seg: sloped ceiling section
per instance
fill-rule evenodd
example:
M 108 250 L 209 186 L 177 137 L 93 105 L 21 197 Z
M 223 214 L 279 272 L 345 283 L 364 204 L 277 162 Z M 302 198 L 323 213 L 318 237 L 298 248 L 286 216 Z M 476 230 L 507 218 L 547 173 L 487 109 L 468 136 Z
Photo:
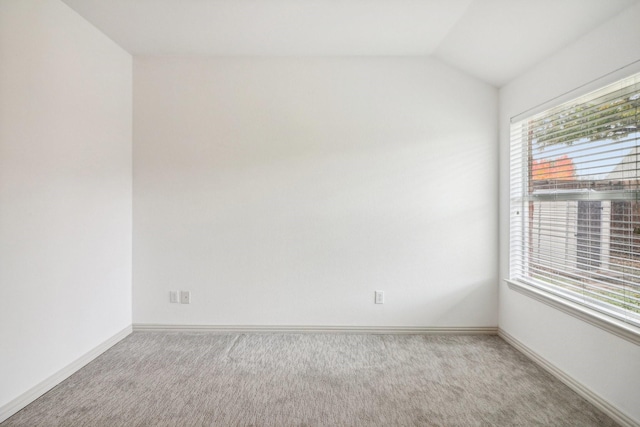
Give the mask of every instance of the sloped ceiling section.
M 436 50 L 435 54 L 438 58 L 496 86 L 502 86 L 545 58 L 636 3 L 636 1 L 614 0 L 477 0 L 472 3 Z
M 504 84 L 532 65 L 640 0 L 108 0 L 62 0 L 129 52 L 135 55 L 269 56 L 434 56 L 483 80 L 497 86 Z

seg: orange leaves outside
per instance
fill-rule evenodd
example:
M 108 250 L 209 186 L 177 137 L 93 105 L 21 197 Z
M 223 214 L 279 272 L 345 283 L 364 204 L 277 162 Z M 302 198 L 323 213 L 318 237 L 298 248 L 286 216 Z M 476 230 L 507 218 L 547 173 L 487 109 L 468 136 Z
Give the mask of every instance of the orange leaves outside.
M 575 179 L 576 174 L 574 162 L 566 154 L 556 159 L 552 159 L 548 160 L 544 159 L 538 160 L 533 160 L 532 169 L 532 176 L 533 180 L 542 180 L 559 179 L 568 180 Z

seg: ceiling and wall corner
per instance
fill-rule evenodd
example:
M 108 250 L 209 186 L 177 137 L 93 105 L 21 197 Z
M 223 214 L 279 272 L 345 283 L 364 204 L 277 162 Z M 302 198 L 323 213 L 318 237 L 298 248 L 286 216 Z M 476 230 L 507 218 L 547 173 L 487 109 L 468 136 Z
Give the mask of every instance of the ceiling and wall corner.
M 248 0 L 177 1 L 173 0 L 62 0 L 134 56 L 368 56 L 431 56 L 495 86 L 500 87 L 545 58 L 637 2 L 637 0 L 539 0 L 533 1 L 493 0 L 346 0 L 338 2 L 331 0 L 268 0 L 259 2 Z

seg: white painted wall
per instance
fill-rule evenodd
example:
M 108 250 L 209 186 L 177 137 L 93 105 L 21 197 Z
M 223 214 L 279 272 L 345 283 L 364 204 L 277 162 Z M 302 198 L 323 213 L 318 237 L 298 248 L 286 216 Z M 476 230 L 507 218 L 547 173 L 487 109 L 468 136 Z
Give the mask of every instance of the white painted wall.
M 500 327 L 537 353 L 640 423 L 640 347 L 566 314 L 511 290 L 501 281 L 500 290 Z M 508 278 L 509 191 L 508 136 L 511 117 L 582 86 L 588 85 L 572 93 L 570 97 L 578 96 L 619 77 L 640 70 L 638 64 L 601 80 L 596 84 L 586 85 L 592 81 L 640 59 L 640 5 L 637 5 L 578 40 L 500 90 L 500 218 L 500 279 Z
M 134 323 L 228 325 L 496 326 L 497 322 L 497 90 L 433 60 L 401 58 L 249 59 L 171 59 L 137 57 L 134 61 Z M 168 292 L 173 289 L 191 290 L 191 305 L 170 304 Z M 385 290 L 386 304 L 373 304 L 374 290 Z
M 0 4 L 0 359 L 0 408 L 71 363 L 131 324 L 131 221 L 132 59 L 129 55 L 58 0 L 2 0 Z

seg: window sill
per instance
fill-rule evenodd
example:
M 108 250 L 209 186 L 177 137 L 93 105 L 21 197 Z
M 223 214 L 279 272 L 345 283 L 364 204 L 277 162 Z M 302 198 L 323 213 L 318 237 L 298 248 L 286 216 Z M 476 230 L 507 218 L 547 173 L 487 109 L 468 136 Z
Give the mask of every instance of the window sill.
M 640 329 L 630 324 L 618 320 L 596 311 L 564 299 L 560 298 L 535 287 L 521 282 L 504 279 L 510 289 L 548 305 L 579 319 L 600 328 L 637 345 L 640 345 Z

